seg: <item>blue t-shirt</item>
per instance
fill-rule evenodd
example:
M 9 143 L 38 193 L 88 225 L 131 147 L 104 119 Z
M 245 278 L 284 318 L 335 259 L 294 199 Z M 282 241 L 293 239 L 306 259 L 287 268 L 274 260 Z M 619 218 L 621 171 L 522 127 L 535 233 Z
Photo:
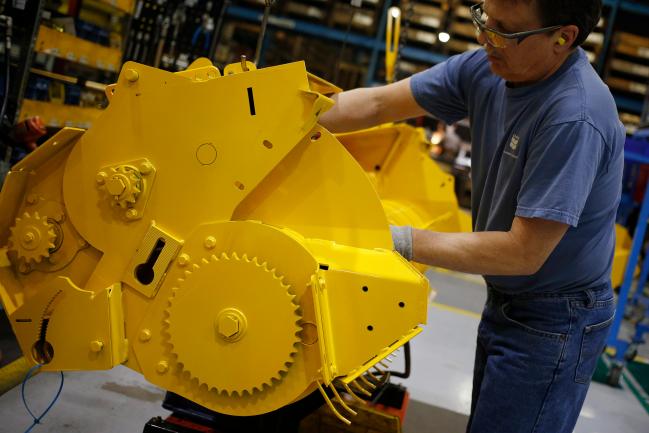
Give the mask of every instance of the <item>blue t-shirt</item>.
M 625 131 L 619 119 L 613 96 L 589 63 L 584 51 L 578 48 L 552 76 L 541 82 L 521 87 L 509 87 L 505 81 L 491 72 L 485 51 L 481 49 L 456 56 L 412 77 L 411 88 L 417 103 L 432 115 L 450 124 L 469 117 L 472 134 L 472 211 L 474 231 L 509 231 L 515 216 L 553 220 L 570 225 L 569 229 L 540 270 L 532 276 L 485 276 L 486 282 L 505 293 L 575 291 L 609 282 L 615 242 L 614 228 L 616 212 L 620 197 Z

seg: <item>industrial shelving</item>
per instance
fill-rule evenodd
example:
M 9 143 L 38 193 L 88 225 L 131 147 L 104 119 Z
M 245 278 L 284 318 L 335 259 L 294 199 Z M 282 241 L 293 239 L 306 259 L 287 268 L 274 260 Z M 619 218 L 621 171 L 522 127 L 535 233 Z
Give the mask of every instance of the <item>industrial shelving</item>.
M 425 67 L 445 61 L 451 54 L 478 47 L 470 33 L 475 34 L 468 17 L 468 6 L 474 2 L 455 0 L 409 0 L 401 2 L 402 10 L 407 11 L 410 1 L 414 3 L 411 10 L 409 27 L 405 39 L 406 44 L 401 51 L 404 71 L 415 72 Z M 269 20 L 271 28 L 279 29 L 328 41 L 342 43 L 370 51 L 371 59 L 365 77 L 364 84 L 369 86 L 381 81 L 376 72 L 382 69 L 379 62 L 385 51 L 384 43 L 385 33 L 385 16 L 388 8 L 396 2 L 385 0 L 380 17 L 376 20 L 375 33 L 373 37 L 357 31 L 348 32 L 336 27 L 289 16 L 279 11 L 272 14 Z M 599 74 L 604 76 L 614 58 L 611 47 L 615 42 L 612 36 L 619 26 L 618 19 L 620 15 L 633 14 L 649 19 L 649 2 L 628 0 L 604 0 L 603 17 L 584 45 L 591 61 Z M 617 90 L 612 84 L 611 88 L 623 120 L 627 123 L 636 121 L 642 109 L 642 101 L 631 93 Z M 262 14 L 259 9 L 238 5 L 232 5 L 226 10 L 229 18 L 256 23 L 261 21 Z M 444 31 L 450 33 L 451 39 L 445 43 L 440 43 L 435 32 Z M 640 86 L 635 85 L 634 89 L 639 92 Z M 618 59 L 614 66 L 621 67 Z M 644 48 L 649 52 L 649 44 Z M 646 81 L 638 84 L 646 86 Z M 635 71 L 640 70 L 636 64 Z
M 37 18 L 40 22 L 33 48 L 33 57 L 30 65 L 27 69 L 26 88 L 18 116 L 19 121 L 34 116 L 40 116 L 46 126 L 53 128 L 68 126 L 89 128 L 107 103 L 103 83 L 114 82 L 121 67 L 124 39 L 122 33 L 134 4 L 134 0 L 84 0 L 84 3 L 70 3 L 62 9 L 47 5 Z M 94 20 L 93 24 L 87 24 L 89 19 Z

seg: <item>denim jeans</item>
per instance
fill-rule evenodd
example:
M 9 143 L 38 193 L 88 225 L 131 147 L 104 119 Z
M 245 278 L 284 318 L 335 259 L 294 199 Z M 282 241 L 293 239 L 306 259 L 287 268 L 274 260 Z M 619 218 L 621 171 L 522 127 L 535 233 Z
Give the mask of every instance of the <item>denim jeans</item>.
M 569 294 L 536 294 L 506 295 L 488 287 L 488 297 L 478 330 L 471 412 L 467 433 L 569 433 L 573 431 L 599 357 L 605 346 L 606 339 L 615 311 L 615 302 L 610 284 Z

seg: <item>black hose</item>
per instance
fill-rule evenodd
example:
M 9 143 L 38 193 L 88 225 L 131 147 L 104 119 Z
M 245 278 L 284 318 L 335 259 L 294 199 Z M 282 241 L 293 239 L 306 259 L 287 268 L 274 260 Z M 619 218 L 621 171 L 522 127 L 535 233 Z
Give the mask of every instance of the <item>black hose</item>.
M 4 55 L 5 67 L 5 77 L 4 96 L 1 108 L 0 109 L 0 125 L 4 123 L 4 120 L 9 98 L 10 84 L 10 64 L 11 58 L 12 36 L 12 18 L 7 16 L 5 19 L 5 51 Z
M 403 373 L 390 371 L 390 375 L 393 377 L 403 378 L 407 378 L 410 376 L 411 368 L 411 357 L 410 342 L 407 342 L 404 346 L 404 352 L 405 370 Z
M 270 13 L 271 7 L 273 4 L 274 0 L 265 0 L 265 6 L 264 13 L 262 18 L 260 31 L 257 43 L 254 57 L 254 61 L 255 65 L 259 65 L 260 57 L 264 40 L 265 38 L 266 30 Z
M 210 43 L 208 54 L 208 57 L 213 63 L 216 59 L 216 51 L 220 42 L 220 36 L 221 30 L 223 26 L 226 11 L 230 4 L 232 0 L 225 0 L 222 6 L 213 32 L 212 39 Z
M 350 17 L 348 22 L 341 47 L 336 61 L 334 65 L 334 70 L 332 83 L 336 85 L 338 84 L 339 75 L 340 69 L 340 65 L 343 59 L 348 39 L 350 33 L 354 18 L 356 12 L 355 11 L 354 6 L 352 6 Z

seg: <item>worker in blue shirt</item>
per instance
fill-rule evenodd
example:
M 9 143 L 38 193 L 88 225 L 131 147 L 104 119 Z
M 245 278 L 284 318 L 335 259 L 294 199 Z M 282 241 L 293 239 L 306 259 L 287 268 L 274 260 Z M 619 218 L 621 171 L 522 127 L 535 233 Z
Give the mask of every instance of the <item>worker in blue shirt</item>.
M 614 222 L 621 191 L 624 134 L 611 93 L 593 69 L 580 46 L 597 23 L 601 12 L 601 0 L 487 0 L 470 8 L 482 49 L 461 54 L 407 79 L 384 87 L 356 89 L 336 95 L 337 103 L 320 121 L 333 132 L 355 130 L 389 122 L 430 114 L 450 124 L 469 117 L 472 134 L 472 233 L 443 233 L 391 226 L 395 249 L 409 260 L 458 271 L 484 275 L 489 296 L 478 329 L 471 412 L 467 431 L 473 433 L 572 433 L 614 315 L 615 303 L 610 281 L 614 244 Z

